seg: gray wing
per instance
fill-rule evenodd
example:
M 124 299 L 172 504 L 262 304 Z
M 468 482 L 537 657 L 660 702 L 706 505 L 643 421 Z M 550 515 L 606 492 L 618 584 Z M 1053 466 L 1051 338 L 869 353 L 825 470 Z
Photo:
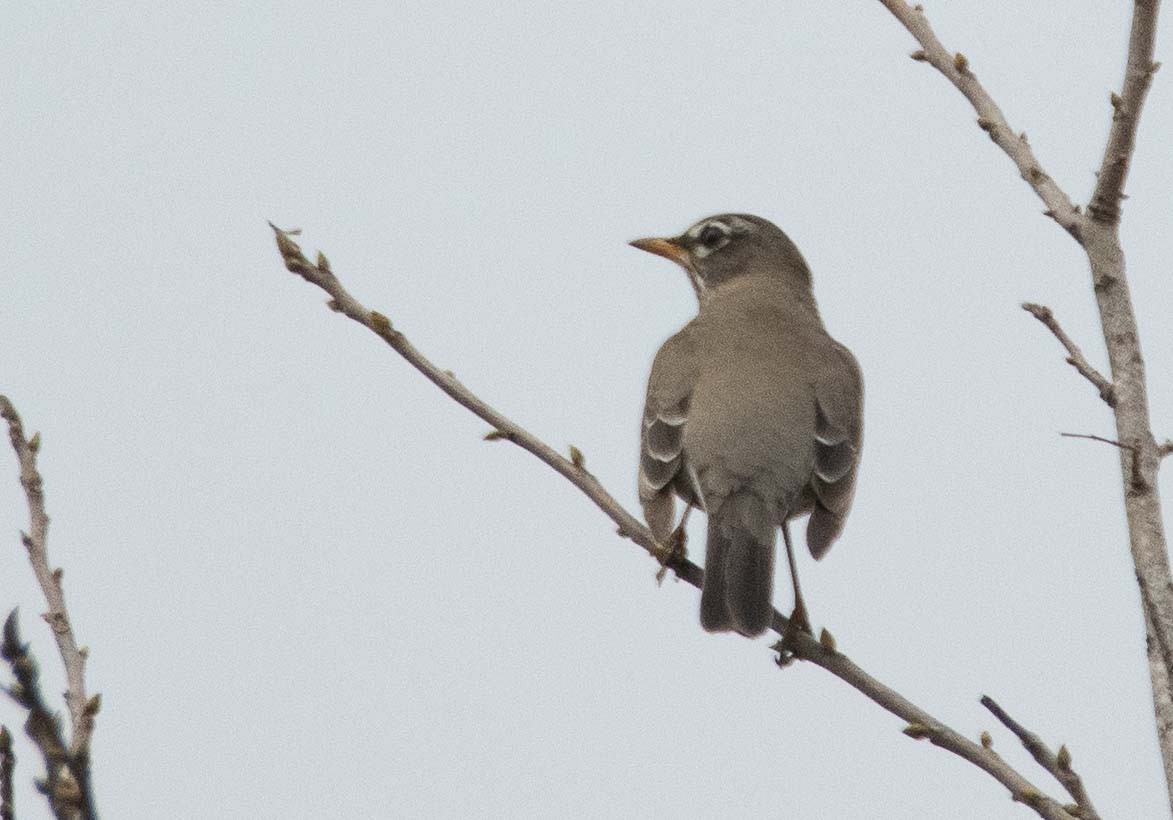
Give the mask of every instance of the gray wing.
M 689 472 L 684 462 L 683 443 L 692 391 L 696 381 L 697 363 L 692 344 L 686 328 L 665 342 L 657 354 L 650 375 L 641 428 L 638 484 L 640 501 L 648 524 L 657 539 L 663 542 L 671 532 L 675 516 L 674 490 L 688 498 L 692 496 Z
M 812 480 L 816 503 L 807 528 L 808 548 L 816 559 L 822 558 L 842 531 L 853 499 L 862 444 L 863 394 L 862 378 L 858 364 L 848 349 L 833 341 L 830 355 L 815 386 L 816 414 L 815 476 Z

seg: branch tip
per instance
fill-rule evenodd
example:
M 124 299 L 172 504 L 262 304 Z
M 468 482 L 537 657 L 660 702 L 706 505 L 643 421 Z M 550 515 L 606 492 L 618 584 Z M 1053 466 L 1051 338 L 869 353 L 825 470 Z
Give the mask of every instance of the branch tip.
M 1061 771 L 1070 772 L 1072 760 L 1071 755 L 1066 745 L 1061 745 L 1056 755 L 1056 765 Z

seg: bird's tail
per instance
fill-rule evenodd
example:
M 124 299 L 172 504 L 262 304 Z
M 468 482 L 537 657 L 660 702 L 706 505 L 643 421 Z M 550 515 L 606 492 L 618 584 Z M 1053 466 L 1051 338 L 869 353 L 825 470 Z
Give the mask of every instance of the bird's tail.
M 704 629 L 713 632 L 734 630 L 745 636 L 752 637 L 762 634 L 770 625 L 772 617 L 772 588 L 776 526 L 765 502 L 753 494 L 742 493 L 730 496 L 709 512 L 705 572 L 701 602 L 701 622 Z

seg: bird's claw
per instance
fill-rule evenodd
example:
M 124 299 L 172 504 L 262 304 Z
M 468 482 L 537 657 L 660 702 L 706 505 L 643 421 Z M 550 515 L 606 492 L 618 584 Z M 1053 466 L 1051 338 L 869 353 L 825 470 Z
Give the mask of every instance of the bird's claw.
M 668 537 L 666 546 L 667 550 L 659 556 L 661 567 L 657 573 L 656 578 L 658 584 L 662 582 L 669 569 L 683 561 L 687 558 L 686 542 L 687 538 L 683 520 L 680 525 Z
M 784 668 L 793 662 L 797 656 L 794 650 L 794 644 L 800 634 L 804 633 L 809 636 L 813 637 L 813 631 L 804 602 L 800 599 L 788 620 L 788 624 L 782 638 L 771 647 L 779 653 L 775 661 L 779 667 Z

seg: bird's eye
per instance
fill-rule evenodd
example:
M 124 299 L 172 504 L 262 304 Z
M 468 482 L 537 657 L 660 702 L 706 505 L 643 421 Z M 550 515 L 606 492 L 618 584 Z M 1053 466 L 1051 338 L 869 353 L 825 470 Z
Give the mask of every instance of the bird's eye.
M 714 225 L 707 225 L 702 230 L 698 237 L 701 244 L 709 248 L 713 248 L 722 242 L 727 236 L 726 232 Z

